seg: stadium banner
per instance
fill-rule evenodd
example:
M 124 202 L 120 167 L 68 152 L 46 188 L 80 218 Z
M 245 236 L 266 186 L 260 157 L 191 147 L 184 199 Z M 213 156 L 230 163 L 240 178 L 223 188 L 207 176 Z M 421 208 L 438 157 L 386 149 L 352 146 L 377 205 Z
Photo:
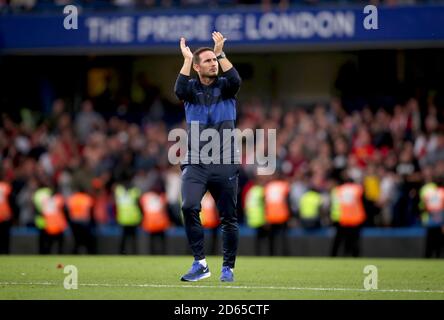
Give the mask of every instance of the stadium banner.
M 208 11 L 169 10 L 129 13 L 121 11 L 110 13 L 82 13 L 79 8 L 78 17 L 63 13 L 63 7 L 59 14 L 27 14 L 3 15 L 0 20 L 0 51 L 5 52 L 34 52 L 57 53 L 61 51 L 69 53 L 116 52 L 137 52 L 176 51 L 180 37 L 185 37 L 191 46 L 208 45 L 212 43 L 211 33 L 215 30 L 222 32 L 228 39 L 227 44 L 230 50 L 250 52 L 255 51 L 300 49 L 318 47 L 327 47 L 331 49 L 373 47 L 397 48 L 401 46 L 422 47 L 435 47 L 444 43 L 444 6 L 377 7 L 377 29 L 368 29 L 364 19 L 370 15 L 364 11 L 364 5 L 359 7 L 342 7 L 292 8 L 285 11 L 274 11 L 264 12 L 259 9 L 220 9 Z

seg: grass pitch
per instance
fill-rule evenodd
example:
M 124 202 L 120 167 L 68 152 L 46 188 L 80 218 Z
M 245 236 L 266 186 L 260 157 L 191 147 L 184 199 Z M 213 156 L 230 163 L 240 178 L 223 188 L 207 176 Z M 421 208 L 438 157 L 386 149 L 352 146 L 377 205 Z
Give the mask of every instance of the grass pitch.
M 179 281 L 181 275 L 189 269 L 193 258 L 185 256 L 176 257 L 170 256 L 2 256 L 0 260 L 0 299 L 157 299 L 161 300 L 198 299 L 204 300 L 251 299 L 385 299 L 437 299 L 444 300 L 444 260 L 385 259 L 369 258 L 363 259 L 272 257 L 238 257 L 235 272 L 235 283 L 221 283 L 219 279 L 222 257 L 214 256 L 207 258 L 212 276 L 199 282 L 183 282 Z M 367 275 L 363 272 L 365 265 L 375 265 L 378 271 L 378 289 L 369 291 L 364 289 L 364 280 Z M 63 268 L 68 265 L 74 265 L 78 271 L 78 290 L 66 290 L 63 285 L 66 275 Z

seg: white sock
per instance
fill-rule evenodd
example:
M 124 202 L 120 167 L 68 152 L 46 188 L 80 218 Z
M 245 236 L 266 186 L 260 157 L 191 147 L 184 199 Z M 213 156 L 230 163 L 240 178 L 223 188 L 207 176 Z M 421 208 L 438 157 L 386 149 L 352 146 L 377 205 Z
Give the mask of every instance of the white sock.
M 201 260 L 198 260 L 198 261 L 205 269 L 207 267 L 207 263 L 205 258 Z

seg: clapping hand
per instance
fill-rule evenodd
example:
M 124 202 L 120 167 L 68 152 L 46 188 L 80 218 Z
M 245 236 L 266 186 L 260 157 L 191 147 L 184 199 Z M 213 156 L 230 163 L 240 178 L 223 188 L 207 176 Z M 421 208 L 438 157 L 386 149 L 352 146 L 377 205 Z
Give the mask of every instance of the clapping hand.
M 182 37 L 180 40 L 180 46 L 184 59 L 191 59 L 193 58 L 193 54 L 188 46 L 187 47 L 185 41 L 186 39 Z
M 217 56 L 221 54 L 223 50 L 224 43 L 227 39 L 219 32 L 215 31 L 212 33 L 212 37 L 214 42 L 214 52 L 216 55 Z

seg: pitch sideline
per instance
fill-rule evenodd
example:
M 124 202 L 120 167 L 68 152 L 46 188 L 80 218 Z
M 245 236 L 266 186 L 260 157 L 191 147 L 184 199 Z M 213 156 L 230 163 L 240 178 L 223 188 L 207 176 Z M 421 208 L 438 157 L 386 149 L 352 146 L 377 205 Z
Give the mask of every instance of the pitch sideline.
M 95 283 L 79 283 L 78 286 L 93 287 L 129 287 L 152 288 L 201 288 L 206 289 L 210 288 L 217 289 L 241 289 L 249 290 L 253 289 L 272 290 L 306 291 L 337 291 L 360 292 L 390 293 L 429 293 L 444 294 L 444 290 L 428 290 L 406 289 L 374 289 L 370 290 L 355 288 L 342 288 L 302 287 L 289 287 L 267 286 L 231 286 L 233 285 L 223 286 L 197 285 L 178 285 L 156 284 L 115 284 L 101 283 L 103 284 Z M 53 286 L 62 285 L 62 283 L 46 282 L 0 282 L 0 286 L 13 286 L 17 285 L 30 286 Z

